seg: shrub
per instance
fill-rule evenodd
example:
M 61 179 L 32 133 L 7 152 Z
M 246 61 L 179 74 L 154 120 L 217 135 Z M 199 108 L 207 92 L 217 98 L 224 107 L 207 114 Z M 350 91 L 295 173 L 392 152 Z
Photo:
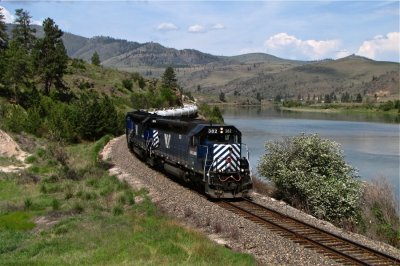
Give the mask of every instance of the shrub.
M 275 194 L 275 189 L 273 185 L 264 181 L 257 177 L 253 177 L 252 179 L 253 183 L 253 190 L 258 193 L 271 196 Z
M 116 216 L 121 215 L 123 214 L 123 210 L 122 206 L 118 205 L 114 207 L 113 210 L 113 215 Z
M 361 206 L 361 215 L 362 221 L 358 229 L 368 237 L 377 240 L 385 242 L 396 247 L 400 247 L 400 222 L 398 210 L 398 204 L 392 187 L 389 181 L 385 178 L 373 179 L 370 183 L 366 183 L 360 206 Z
M 303 208 L 316 216 L 333 222 L 337 222 L 344 219 L 355 220 L 358 210 L 358 205 L 362 192 L 360 182 L 357 177 L 355 169 L 348 165 L 345 161 L 337 143 L 326 139 L 322 139 L 317 135 L 303 135 L 291 138 L 287 138 L 282 141 L 270 142 L 266 143 L 266 149 L 267 153 L 262 157 L 258 166 L 258 171 L 274 183 L 281 196 L 291 204 Z
M 122 79 L 122 83 L 123 87 L 130 91 L 131 91 L 133 87 L 133 83 L 132 80 L 128 79 L 124 79 L 123 81 Z
M 224 122 L 224 120 L 221 112 L 217 105 L 212 107 L 212 109 L 209 105 L 205 104 L 201 104 L 199 107 L 199 113 L 205 117 L 207 119 L 213 122 L 214 123 L 218 123 L 223 124 Z
M 40 188 L 40 192 L 44 194 L 46 194 L 48 192 L 47 189 L 46 185 L 45 184 L 41 184 Z
M 24 207 L 27 211 L 28 210 L 32 207 L 33 203 L 31 199 L 30 198 L 26 198 L 24 201 Z
M 129 205 L 134 205 L 135 203 L 135 199 L 133 194 L 132 191 L 126 190 L 128 191 L 125 191 L 124 195 L 126 200 Z
M 378 108 L 380 109 L 378 110 L 387 111 L 388 111 L 392 109 L 396 108 L 395 105 L 396 104 L 391 101 L 387 101 L 389 102 L 381 103 Z
M 54 211 L 59 210 L 60 206 L 60 201 L 56 199 L 53 199 L 51 203 L 52 208 Z
M 0 124 L 2 128 L 16 133 L 19 133 L 25 130 L 28 117 L 28 116 L 24 108 L 19 105 L 4 104 L 0 108 Z
M 82 203 L 78 202 L 75 202 L 72 208 L 73 211 L 80 214 L 81 213 L 84 211 L 84 205 L 83 207 Z
M 31 155 L 25 159 L 25 162 L 29 164 L 35 163 L 37 162 L 37 158 L 33 155 Z
M 109 97 L 105 97 L 101 99 L 97 99 L 94 95 L 82 95 L 76 104 L 76 108 L 80 116 L 77 122 L 77 130 L 79 134 L 83 139 L 92 140 L 98 139 L 103 136 L 107 134 L 114 134 L 116 135 L 121 133 L 123 129 L 119 121 L 120 117 L 112 101 Z

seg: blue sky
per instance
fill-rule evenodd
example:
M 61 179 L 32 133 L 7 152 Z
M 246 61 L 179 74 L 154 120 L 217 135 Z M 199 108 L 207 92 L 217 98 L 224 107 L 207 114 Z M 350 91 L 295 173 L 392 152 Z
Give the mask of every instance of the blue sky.
M 12 22 L 15 9 L 22 8 L 30 12 L 34 23 L 39 23 L 50 16 L 62 30 L 87 37 L 102 35 L 139 42 L 157 42 L 165 46 L 180 49 L 194 49 L 217 55 L 235 55 L 252 52 L 260 52 L 269 53 L 284 58 L 304 60 L 316 60 L 326 58 L 338 58 L 352 54 L 356 54 L 379 60 L 399 62 L 399 1 L 4 1 L 0 1 L 0 7 L 3 7 L 8 22 Z

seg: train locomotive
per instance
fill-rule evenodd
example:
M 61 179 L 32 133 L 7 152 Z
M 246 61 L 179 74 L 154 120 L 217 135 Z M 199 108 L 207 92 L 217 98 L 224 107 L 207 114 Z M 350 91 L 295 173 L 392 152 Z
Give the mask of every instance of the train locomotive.
M 193 118 L 193 113 L 187 115 L 181 114 L 176 118 L 176 112 L 169 115 L 168 112 L 150 112 L 139 110 L 131 112 L 126 114 L 126 132 L 127 144 L 131 152 L 151 166 L 165 171 L 174 176 L 197 185 L 209 196 L 213 198 L 238 198 L 248 196 L 252 189 L 252 182 L 248 157 L 242 157 L 241 133 L 235 126 L 219 124 L 213 124 L 204 120 Z

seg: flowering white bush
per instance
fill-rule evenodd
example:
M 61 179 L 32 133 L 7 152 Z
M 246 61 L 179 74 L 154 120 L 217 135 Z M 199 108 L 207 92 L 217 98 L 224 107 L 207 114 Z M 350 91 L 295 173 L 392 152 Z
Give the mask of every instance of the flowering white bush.
M 258 172 L 273 182 L 283 198 L 293 205 L 301 206 L 306 209 L 315 216 L 321 218 L 334 222 L 343 219 L 352 219 L 357 215 L 359 200 L 362 193 L 362 188 L 355 169 L 347 164 L 346 164 L 338 143 L 325 139 L 320 138 L 318 135 L 302 135 L 291 138 L 286 138 L 282 141 L 267 142 L 265 146 L 266 150 L 266 154 L 262 157 L 258 166 Z

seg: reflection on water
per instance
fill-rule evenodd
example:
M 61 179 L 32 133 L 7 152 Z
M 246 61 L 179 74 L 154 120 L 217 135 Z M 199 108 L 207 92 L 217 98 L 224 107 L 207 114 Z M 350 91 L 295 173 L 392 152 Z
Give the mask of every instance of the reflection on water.
M 325 138 L 338 142 L 341 146 L 345 156 L 345 160 L 351 165 L 357 168 L 362 179 L 367 180 L 386 176 L 392 184 L 399 199 L 400 184 L 399 169 L 400 156 L 399 147 L 399 124 L 393 124 L 394 120 L 388 117 L 368 114 L 356 114 L 313 113 L 280 111 L 273 108 L 247 107 L 224 107 L 222 111 L 226 123 L 235 125 L 243 133 L 243 141 L 249 148 L 250 154 L 250 162 L 255 173 L 259 158 L 265 153 L 264 142 L 274 140 L 280 140 L 284 137 L 294 136 L 304 133 L 309 134 L 316 133 Z

